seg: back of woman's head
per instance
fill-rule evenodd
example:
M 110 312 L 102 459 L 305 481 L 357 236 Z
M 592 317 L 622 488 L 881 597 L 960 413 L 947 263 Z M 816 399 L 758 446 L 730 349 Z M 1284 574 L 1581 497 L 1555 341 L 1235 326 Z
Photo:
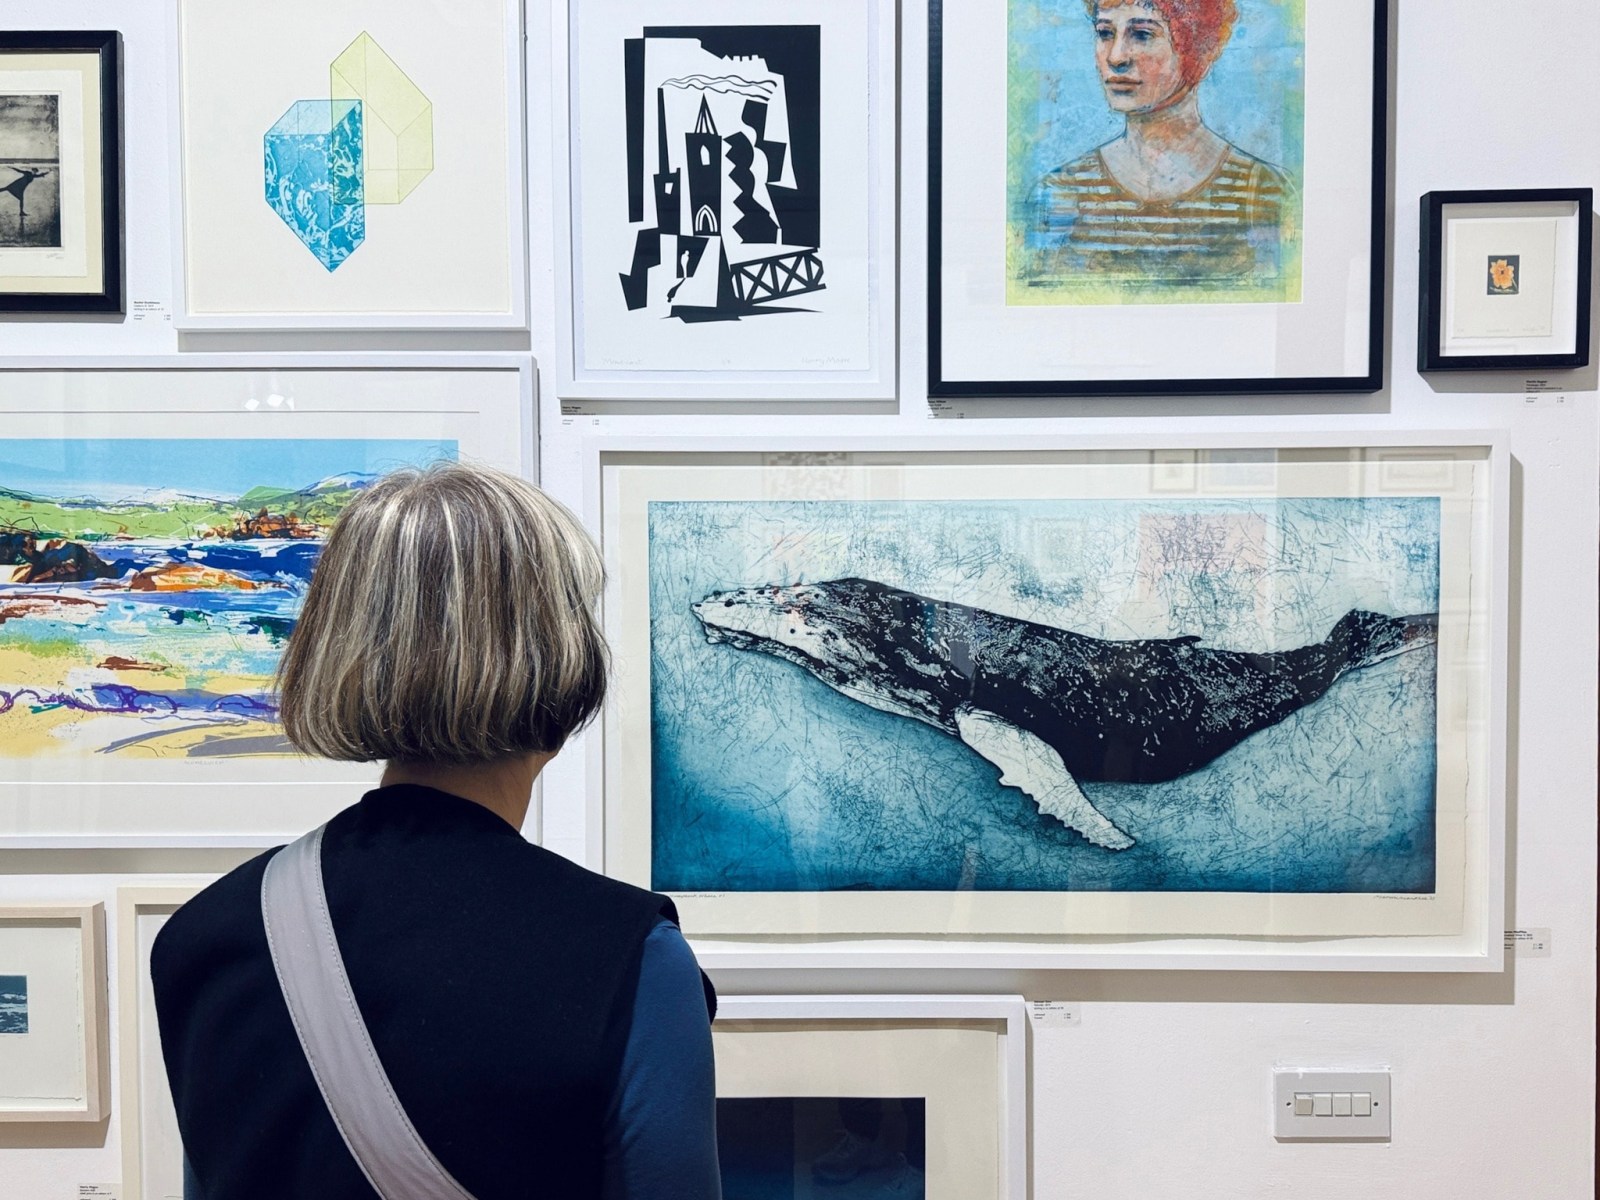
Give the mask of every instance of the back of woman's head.
M 340 516 L 324 548 L 278 673 L 282 721 L 289 740 L 304 753 L 341 760 L 458 763 L 481 762 L 511 755 L 552 752 L 596 713 L 603 699 L 608 655 L 594 611 L 604 572 L 594 544 L 571 514 L 532 484 L 504 472 L 457 462 L 387 474 L 358 495 Z

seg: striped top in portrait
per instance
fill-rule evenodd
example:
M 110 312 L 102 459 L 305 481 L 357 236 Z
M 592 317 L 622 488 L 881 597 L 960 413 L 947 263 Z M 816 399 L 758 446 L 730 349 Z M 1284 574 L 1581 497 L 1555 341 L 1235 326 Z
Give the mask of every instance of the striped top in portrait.
M 1230 145 L 1215 170 L 1199 185 L 1174 199 L 1144 200 L 1125 189 L 1112 174 L 1098 148 L 1045 176 L 1038 185 L 1025 220 L 1022 281 L 1031 286 L 1072 286 L 1074 282 L 1166 289 L 1193 287 L 1208 289 L 1270 287 L 1281 273 L 1293 222 L 1290 186 L 1281 170 Z

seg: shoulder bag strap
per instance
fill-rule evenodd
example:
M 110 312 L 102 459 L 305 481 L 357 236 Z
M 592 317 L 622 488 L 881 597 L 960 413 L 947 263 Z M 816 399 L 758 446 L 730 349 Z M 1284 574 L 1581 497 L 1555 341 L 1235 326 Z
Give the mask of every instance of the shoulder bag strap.
M 329 914 L 321 867 L 322 827 L 286 846 L 270 860 L 263 878 L 261 897 L 263 919 L 275 971 L 298 1037 L 321 1094 L 344 1141 L 371 1185 L 383 1200 L 474 1200 L 424 1144 L 397 1098 L 378 1056 L 350 986 Z

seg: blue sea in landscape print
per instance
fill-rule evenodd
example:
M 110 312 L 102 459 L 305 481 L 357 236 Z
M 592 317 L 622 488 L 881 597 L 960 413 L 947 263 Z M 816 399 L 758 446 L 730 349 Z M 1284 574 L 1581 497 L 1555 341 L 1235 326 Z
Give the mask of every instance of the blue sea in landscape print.
M 286 752 L 270 687 L 285 641 L 291 633 L 327 532 L 347 503 L 384 470 L 456 458 L 455 442 L 378 439 L 77 439 L 0 441 L 0 742 L 6 757 L 47 757 L 84 753 L 174 757 L 228 757 Z
M 1439 605 L 1440 503 L 1429 496 L 1363 498 L 832 502 L 656 501 L 649 506 L 653 888 L 681 892 L 892 890 L 1316 892 L 1431 892 L 1435 876 L 1436 654 L 1432 634 Z M 1128 848 L 1107 848 L 1043 810 L 1035 792 L 1002 783 L 1000 770 L 960 735 L 912 715 L 901 699 L 917 682 L 919 647 L 935 643 L 952 657 L 988 655 L 988 673 L 1005 675 L 1002 639 L 1023 627 L 1086 636 L 1105 669 L 1086 710 L 1129 704 L 1156 726 L 1184 700 L 1174 680 L 1119 674 L 1125 654 L 1152 650 L 1182 661 L 1218 659 L 1244 683 L 1213 673 L 1204 694 L 1154 740 L 1181 743 L 1203 708 L 1249 716 L 1268 686 L 1249 683 L 1249 673 L 1295 657 L 1334 663 L 1331 684 L 1257 723 L 1209 760 L 1153 781 L 1077 772 L 1086 802 L 1132 839 Z M 792 657 L 712 627 L 736 588 L 786 598 L 831 582 L 835 591 L 910 596 L 928 629 L 870 620 L 853 627 L 819 619 L 820 605 L 795 603 L 800 635 L 839 636 L 861 669 L 831 684 Z M 1341 631 L 1364 621 L 1395 634 L 1393 651 L 1356 658 Z M 994 644 L 949 645 L 955 605 L 994 634 Z M 1055 679 L 1018 656 L 1014 676 Z M 887 700 L 878 675 L 899 673 Z
M 0 975 L 0 1035 L 13 1034 L 27 1034 L 29 1027 L 27 976 L 20 975 Z

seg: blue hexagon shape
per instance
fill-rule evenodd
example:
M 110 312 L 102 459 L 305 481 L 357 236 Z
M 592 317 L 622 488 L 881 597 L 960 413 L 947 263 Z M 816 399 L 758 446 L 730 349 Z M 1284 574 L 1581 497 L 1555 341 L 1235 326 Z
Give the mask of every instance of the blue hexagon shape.
M 361 101 L 348 99 L 320 99 L 296 101 L 264 136 L 264 172 L 266 201 L 330 273 L 336 270 L 365 238 L 365 211 L 363 175 L 363 117 Z

